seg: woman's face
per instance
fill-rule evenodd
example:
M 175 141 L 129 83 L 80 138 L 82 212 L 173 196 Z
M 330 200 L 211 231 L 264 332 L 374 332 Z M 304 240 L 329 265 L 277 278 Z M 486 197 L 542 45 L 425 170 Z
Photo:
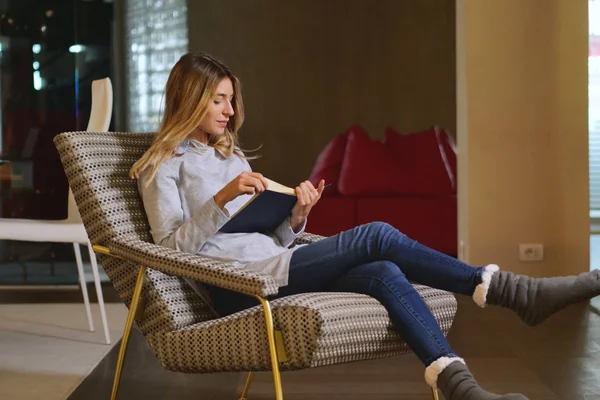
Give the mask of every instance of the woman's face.
M 198 127 L 201 132 L 216 135 L 220 135 L 224 134 L 230 117 L 234 115 L 233 104 L 233 97 L 234 95 L 232 81 L 228 78 L 224 78 L 218 85 L 216 90 L 208 106 L 207 112 Z

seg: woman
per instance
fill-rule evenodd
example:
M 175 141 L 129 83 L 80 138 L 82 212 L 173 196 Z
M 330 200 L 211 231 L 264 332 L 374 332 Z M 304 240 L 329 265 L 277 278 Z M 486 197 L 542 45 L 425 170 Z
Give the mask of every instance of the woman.
M 417 243 L 388 224 L 376 222 L 363 225 L 311 244 L 288 248 L 303 231 L 311 209 L 320 198 L 324 187 L 322 180 L 316 189 L 308 180 L 295 187 L 298 200 L 288 219 L 271 233 L 223 234 L 218 231 L 250 196 L 267 188 L 267 182 L 261 174 L 252 171 L 237 143 L 237 133 L 244 119 L 240 83 L 224 64 L 205 54 L 191 53 L 183 56 L 172 69 L 166 87 L 166 105 L 160 129 L 151 147 L 131 169 L 131 176 L 137 178 L 154 241 L 158 244 L 187 252 L 228 261 L 245 269 L 273 275 L 280 287 L 277 297 L 305 292 L 324 291 L 345 291 L 371 295 L 385 306 L 396 330 L 425 365 L 425 379 L 430 386 L 439 388 L 448 400 L 527 399 L 521 394 L 495 395 L 480 388 L 464 362 L 451 348 L 430 311 L 409 281 L 469 296 L 481 307 L 491 304 L 510 308 L 528 325 L 537 325 L 554 313 L 570 304 L 592 298 L 600 293 L 600 274 L 597 270 L 577 276 L 536 279 L 499 270 L 496 265 L 473 267 Z M 213 305 L 220 315 L 226 315 L 257 304 L 252 297 L 210 286 L 209 291 Z

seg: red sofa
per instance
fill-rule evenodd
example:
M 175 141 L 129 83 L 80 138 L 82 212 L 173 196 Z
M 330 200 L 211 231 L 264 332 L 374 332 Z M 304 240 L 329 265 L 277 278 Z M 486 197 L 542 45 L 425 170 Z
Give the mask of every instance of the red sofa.
M 456 150 L 452 139 L 445 130 L 434 127 L 422 132 L 401 135 L 388 127 L 384 141 L 374 141 L 362 127 L 355 125 L 346 132 L 333 138 L 317 158 L 310 179 L 315 186 L 322 179 L 331 184 L 311 212 L 307 226 L 308 232 L 329 236 L 358 225 L 373 221 L 386 221 L 417 241 L 449 255 L 457 256 Z

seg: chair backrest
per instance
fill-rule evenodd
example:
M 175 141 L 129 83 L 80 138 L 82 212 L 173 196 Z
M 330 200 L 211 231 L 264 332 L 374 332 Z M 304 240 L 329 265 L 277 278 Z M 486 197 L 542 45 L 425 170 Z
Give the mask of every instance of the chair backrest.
M 83 223 L 91 243 L 105 246 L 113 238 L 126 236 L 152 242 L 149 227 L 136 180 L 129 178 L 128 173 L 133 164 L 141 157 L 151 144 L 154 134 L 149 133 L 83 132 L 66 132 L 56 136 L 54 140 L 70 186 L 82 217 Z M 176 330 L 198 322 L 214 318 L 210 309 L 182 278 L 169 276 L 148 268 L 143 295 L 143 313 L 135 319 L 144 334 Z M 98 254 L 98 258 L 115 288 L 126 304 L 130 304 L 137 273 L 137 266 L 130 262 Z
M 103 132 L 108 131 L 112 115 L 113 101 L 113 91 L 110 78 L 109 77 L 92 81 L 91 89 L 92 99 L 92 103 L 89 122 L 88 122 L 87 131 Z
M 112 115 L 113 101 L 113 93 L 111 81 L 109 77 L 92 81 L 91 90 L 92 102 L 89 121 L 88 122 L 87 131 L 92 131 L 103 132 L 108 131 Z M 71 189 L 69 187 L 68 196 L 68 202 L 67 221 L 70 223 L 81 223 L 82 221 Z

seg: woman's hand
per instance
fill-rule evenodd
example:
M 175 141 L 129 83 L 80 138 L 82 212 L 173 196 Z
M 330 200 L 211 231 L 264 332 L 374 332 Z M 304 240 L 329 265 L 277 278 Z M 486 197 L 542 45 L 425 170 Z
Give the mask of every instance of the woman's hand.
M 322 179 L 319 183 L 318 188 L 315 188 L 309 180 L 303 182 L 294 189 L 298 198 L 298 199 L 292 210 L 291 215 L 290 224 L 293 230 L 297 232 L 304 222 L 313 207 L 321 197 L 326 182 Z
M 254 172 L 250 172 L 244 171 L 225 186 L 214 196 L 215 203 L 221 208 L 222 208 L 229 202 L 243 194 L 250 194 L 261 193 L 267 189 L 268 183 L 262 174 Z

